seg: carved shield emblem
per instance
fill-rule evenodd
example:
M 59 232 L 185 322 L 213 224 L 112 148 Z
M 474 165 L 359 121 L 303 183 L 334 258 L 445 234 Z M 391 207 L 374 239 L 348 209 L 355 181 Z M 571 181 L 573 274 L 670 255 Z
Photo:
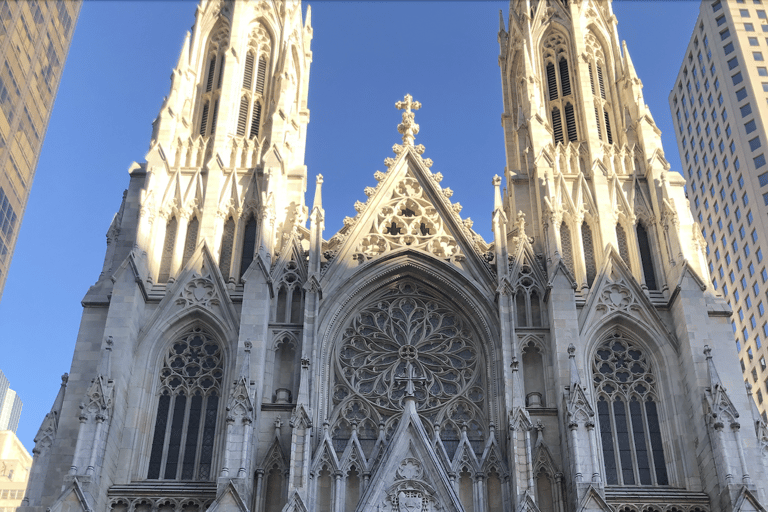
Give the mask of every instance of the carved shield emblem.
M 420 512 L 422 505 L 422 497 L 420 493 L 408 493 L 401 491 L 398 496 L 398 504 L 399 512 Z

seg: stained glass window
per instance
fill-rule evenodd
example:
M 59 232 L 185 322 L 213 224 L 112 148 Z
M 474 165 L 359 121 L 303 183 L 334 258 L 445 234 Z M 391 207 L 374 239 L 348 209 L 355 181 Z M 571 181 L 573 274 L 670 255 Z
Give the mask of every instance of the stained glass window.
M 593 361 L 593 377 L 597 398 L 597 409 L 606 478 L 608 485 L 669 485 L 662 443 L 660 424 L 657 407 L 658 398 L 655 378 L 651 363 L 641 348 L 618 331 L 610 335 L 598 346 Z
M 211 467 L 213 460 L 213 450 L 223 377 L 223 360 L 221 348 L 212 335 L 200 326 L 195 326 L 177 337 L 166 352 L 160 374 L 159 395 L 147 475 L 147 479 L 187 480 L 203 481 L 212 479 Z

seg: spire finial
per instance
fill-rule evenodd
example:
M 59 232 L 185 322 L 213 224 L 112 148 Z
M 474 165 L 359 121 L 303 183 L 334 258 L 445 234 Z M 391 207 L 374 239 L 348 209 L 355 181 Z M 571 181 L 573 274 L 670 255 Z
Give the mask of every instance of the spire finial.
M 419 125 L 415 123 L 415 114 L 411 111 L 421 109 L 421 103 L 417 101 L 413 101 L 413 97 L 409 94 L 406 94 L 403 101 L 398 101 L 395 105 L 398 110 L 405 110 L 402 115 L 402 123 L 398 125 L 398 132 L 402 134 L 403 145 L 412 146 L 416 135 L 419 133 Z

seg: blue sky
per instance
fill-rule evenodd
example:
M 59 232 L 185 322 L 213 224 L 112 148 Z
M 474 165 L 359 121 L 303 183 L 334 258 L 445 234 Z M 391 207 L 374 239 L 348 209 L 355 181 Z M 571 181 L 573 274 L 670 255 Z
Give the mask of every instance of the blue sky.
M 0 367 L 24 402 L 18 435 L 28 449 L 59 388 L 60 375 L 69 370 L 82 312 L 80 301 L 101 271 L 105 249 L 105 235 L 128 181 L 127 170 L 133 161 L 144 161 L 153 121 L 170 86 L 170 73 L 176 63 L 185 34 L 194 21 L 195 1 L 170 1 L 85 1 L 80 15 L 0 307 L 3 347 Z M 415 114 L 421 130 L 415 141 L 426 146 L 425 156 L 435 161 L 432 170 L 444 174 L 443 184 L 456 191 L 452 199 L 463 204 L 462 216 L 474 219 L 474 229 L 487 239 L 491 239 L 492 175 L 503 175 L 505 160 L 501 124 L 502 103 L 497 38 L 500 8 L 507 19 L 508 1 L 351 2 L 311 1 L 314 33 L 309 100 L 310 115 L 306 162 L 310 175 L 307 200 L 311 202 L 315 174 L 324 174 L 323 194 L 326 211 L 326 239 L 341 227 L 344 216 L 354 216 L 353 203 L 365 200 L 364 187 L 375 186 L 374 171 L 385 169 L 383 162 L 400 138 L 396 128 L 401 116 L 393 104 L 409 92 L 424 106 Z M 667 100 L 700 8 L 697 2 L 648 2 L 616 1 L 614 5 L 620 39 L 625 39 L 644 88 L 644 96 L 662 133 L 667 158 L 677 172 L 680 166 Z

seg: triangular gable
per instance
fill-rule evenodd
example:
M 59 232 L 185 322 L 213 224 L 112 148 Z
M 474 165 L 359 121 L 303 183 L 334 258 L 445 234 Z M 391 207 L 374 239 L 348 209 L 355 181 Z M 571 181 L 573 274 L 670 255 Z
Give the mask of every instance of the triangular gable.
M 342 455 L 340 458 L 340 464 L 344 471 L 348 470 L 351 466 L 356 465 L 359 470 L 368 470 L 369 466 L 366 456 L 358 437 L 356 428 L 353 428 L 352 434 Z
M 530 491 L 531 490 L 526 490 L 520 498 L 518 509 L 521 512 L 540 512 L 540 510 L 536 504 Z
M 225 332 L 237 332 L 240 321 L 239 314 L 232 302 L 217 264 L 204 240 L 197 248 L 172 285 L 149 320 L 142 329 L 141 333 L 144 337 L 153 329 L 159 329 L 162 333 L 167 325 L 184 316 L 197 312 L 203 313 L 205 318 L 213 321 Z
M 480 461 L 481 470 L 487 473 L 492 469 L 495 468 L 500 475 L 506 474 L 507 470 L 501 448 L 498 444 L 495 434 L 495 428 L 492 427 L 482 455 Z
M 248 512 L 249 510 L 237 489 L 230 481 L 226 486 L 217 496 L 211 505 L 207 508 L 207 512 L 215 512 L 221 510 L 221 511 L 232 512 L 236 510 L 244 512 Z
M 574 191 L 574 204 L 580 209 L 592 216 L 596 215 L 597 211 L 596 205 L 591 191 L 585 178 L 584 174 L 580 172 L 576 180 Z
M 622 185 L 622 183 L 618 176 L 614 174 L 610 180 L 609 193 L 611 204 L 611 211 L 616 212 L 620 219 L 623 216 L 626 221 L 633 222 L 635 217 L 633 209 Z
M 744 485 L 736 501 L 736 505 L 733 507 L 734 512 L 766 512 L 766 509 L 760 504 L 758 499 L 752 491 Z
M 446 468 L 442 467 L 416 411 L 415 400 L 411 397 L 406 397 L 403 414 L 377 469 L 371 477 L 370 482 L 358 504 L 356 511 L 377 510 L 381 512 L 396 512 L 400 510 L 435 510 L 437 503 L 443 512 L 463 512 L 457 492 L 449 480 Z M 399 500 L 408 500 L 408 505 L 403 508 L 404 503 L 399 505 Z
M 525 265 L 530 268 L 531 272 L 527 273 L 540 287 L 543 291 L 547 289 L 548 282 L 546 274 L 534 251 L 532 246 L 527 236 L 516 236 L 517 243 L 515 248 L 510 253 L 512 260 L 509 270 L 509 274 L 512 284 L 516 284 L 521 271 Z
M 568 268 L 564 263 L 561 258 L 558 258 L 552 267 L 549 273 L 549 278 L 547 282 L 547 288 L 550 289 L 554 286 L 555 278 L 561 273 L 570 284 L 573 290 L 576 290 L 578 286 L 573 275 Z
M 260 468 L 267 471 L 276 464 L 283 470 L 287 465 L 287 459 L 279 438 L 276 434 L 272 443 L 265 455 L 260 466 Z
M 328 424 L 324 425 L 323 435 L 320 444 L 315 451 L 312 463 L 312 468 L 316 471 L 326 464 L 330 465 L 332 471 L 338 471 L 341 466 L 328 431 Z
M 67 484 L 56 501 L 48 510 L 52 512 L 94 512 L 89 503 L 77 477 L 73 477 L 71 483 Z
M 452 466 L 453 471 L 458 474 L 462 472 L 462 468 L 467 467 L 472 471 L 476 472 L 480 470 L 480 464 L 468 439 L 465 431 L 463 431 L 460 437 L 458 446 L 454 455 L 454 459 Z
M 632 189 L 633 211 L 636 216 L 641 216 L 647 221 L 654 218 L 653 213 L 652 203 L 643 186 L 641 186 L 638 176 L 636 174 L 633 181 Z
M 219 198 L 219 211 L 229 213 L 235 212 L 242 207 L 241 192 L 238 181 L 239 176 L 236 170 L 231 171 L 233 172 L 226 173 Z
M 610 506 L 595 488 L 591 484 L 586 491 L 579 504 L 577 507 L 577 512 L 613 512 L 613 510 Z
M 683 260 L 682 264 L 680 265 L 679 276 L 677 283 L 675 287 L 675 291 L 680 291 L 683 287 L 684 281 L 686 277 L 691 278 L 701 291 L 705 291 L 708 287 L 708 283 L 692 268 L 687 260 Z
M 296 273 L 300 276 L 302 282 L 306 281 L 308 273 L 307 268 L 307 264 L 300 238 L 297 232 L 291 232 L 289 240 L 284 244 L 271 270 L 271 279 L 275 282 L 279 281 L 286 266 L 290 261 L 294 261 L 297 265 Z
M 400 251 L 413 250 L 423 252 L 441 260 L 449 261 L 461 268 L 470 268 L 475 278 L 490 282 L 493 278 L 480 255 L 487 250 L 487 244 L 471 228 L 471 220 L 460 218 L 461 205 L 450 201 L 453 191 L 441 186 L 442 174 L 429 171 L 428 161 L 419 156 L 424 147 L 396 146 L 398 157 L 389 164 L 389 172 L 375 174 L 379 183 L 375 188 L 367 187 L 365 192 L 369 197 L 366 203 L 357 202 L 355 207 L 359 214 L 353 219 L 345 218 L 345 227 L 328 242 L 336 244 L 333 249 L 336 255 L 330 263 L 324 276 L 330 277 L 341 267 L 340 271 L 345 271 L 351 266 L 365 263 L 382 255 Z
M 171 176 L 165 190 L 160 206 L 164 208 L 170 208 L 174 207 L 181 208 L 183 205 L 183 196 L 181 180 L 181 171 L 177 169 Z
M 610 244 L 606 249 L 602 265 L 587 297 L 586 302 L 579 315 L 579 323 L 580 335 L 586 339 L 590 338 L 593 331 L 603 325 L 612 318 L 628 318 L 645 329 L 657 339 L 666 339 L 671 346 L 677 350 L 678 342 L 666 327 L 655 308 L 614 247 Z

